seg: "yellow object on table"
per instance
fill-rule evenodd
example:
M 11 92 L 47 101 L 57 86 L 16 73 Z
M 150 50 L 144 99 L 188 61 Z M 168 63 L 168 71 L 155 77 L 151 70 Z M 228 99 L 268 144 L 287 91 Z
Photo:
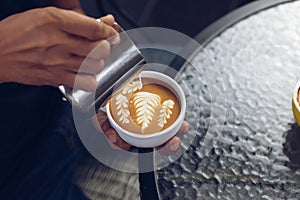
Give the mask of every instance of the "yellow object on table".
M 300 104 L 299 106 L 300 102 L 300 81 L 299 81 L 296 86 L 293 93 L 292 108 L 294 116 L 295 119 L 298 125 L 300 126 Z

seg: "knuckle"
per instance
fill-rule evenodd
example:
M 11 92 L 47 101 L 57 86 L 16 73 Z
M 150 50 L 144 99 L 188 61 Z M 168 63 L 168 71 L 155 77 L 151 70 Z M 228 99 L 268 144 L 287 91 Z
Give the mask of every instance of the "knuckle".
M 57 8 L 51 7 L 47 7 L 49 8 L 39 9 L 37 12 L 37 18 L 35 22 L 34 21 L 35 30 L 36 28 L 39 32 L 39 33 L 36 38 L 35 42 L 37 47 L 45 47 L 50 46 L 54 44 L 56 44 L 62 40 L 58 36 L 58 32 L 56 31 L 55 33 L 55 29 L 51 28 L 54 25 L 58 22 L 58 17 L 55 17 L 54 10 L 58 10 Z
M 37 22 L 36 22 L 39 26 L 43 26 L 48 25 L 46 26 L 57 23 L 58 21 L 57 13 L 59 12 L 59 9 L 58 9 L 54 7 L 46 7 L 48 8 L 39 9 L 37 15 Z
M 58 12 L 59 9 L 53 6 L 48 6 L 50 7 L 46 7 L 45 9 L 48 14 L 53 14 L 57 12 Z

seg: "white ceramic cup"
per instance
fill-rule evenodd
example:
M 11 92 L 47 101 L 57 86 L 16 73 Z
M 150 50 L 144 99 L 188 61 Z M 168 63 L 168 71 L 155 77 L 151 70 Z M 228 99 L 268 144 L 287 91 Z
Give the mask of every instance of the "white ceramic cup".
M 166 129 L 162 131 L 148 135 L 144 135 L 132 133 L 126 130 L 125 130 L 116 123 L 111 114 L 110 109 L 109 102 L 105 108 L 107 115 L 109 121 L 111 125 L 117 132 L 122 139 L 133 146 L 145 148 L 155 147 L 163 144 L 175 135 L 179 130 L 184 120 L 186 108 L 186 101 L 184 93 L 178 83 L 168 76 L 158 72 L 148 71 L 144 71 L 139 75 L 143 78 L 149 78 L 154 79 L 156 84 L 162 85 L 172 91 L 176 96 L 180 104 L 180 112 L 178 117 L 172 125 Z

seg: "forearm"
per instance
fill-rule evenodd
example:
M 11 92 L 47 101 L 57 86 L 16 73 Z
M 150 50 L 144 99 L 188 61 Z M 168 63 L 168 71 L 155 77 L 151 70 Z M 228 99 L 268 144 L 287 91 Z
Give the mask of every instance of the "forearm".
M 57 7 L 69 10 L 73 10 L 78 12 L 80 13 L 84 13 L 80 4 L 79 0 L 54 0 Z

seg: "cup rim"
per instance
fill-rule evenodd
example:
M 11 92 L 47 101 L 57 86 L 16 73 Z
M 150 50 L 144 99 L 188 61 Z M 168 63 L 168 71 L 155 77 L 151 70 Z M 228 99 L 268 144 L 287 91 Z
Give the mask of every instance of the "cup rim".
M 300 89 L 300 80 L 296 85 L 294 91 L 293 98 L 294 104 L 298 111 L 299 113 L 300 111 L 300 106 L 298 100 L 297 102 L 298 93 Z
M 181 110 L 180 108 L 180 113 L 174 123 L 166 129 L 162 131 L 149 134 L 145 135 L 141 135 L 136 133 L 132 133 L 124 129 L 115 121 L 111 115 L 111 113 L 109 107 L 110 103 L 107 103 L 106 108 L 106 112 L 109 119 L 110 117 L 110 123 L 112 123 L 125 134 L 136 138 L 145 139 L 149 138 L 158 137 L 166 134 L 177 126 L 177 125 L 184 117 L 186 109 L 186 99 L 184 93 L 182 89 L 177 82 L 170 77 L 162 73 L 153 71 L 142 71 L 141 74 L 142 78 L 144 74 L 144 77 L 151 78 L 155 79 L 156 78 L 145 76 L 146 75 L 157 75 L 164 78 L 163 80 L 163 82 L 167 82 L 165 80 L 172 82 L 179 90 L 179 94 L 176 94 L 180 96 L 181 96 L 183 101 L 181 103 L 180 101 Z

